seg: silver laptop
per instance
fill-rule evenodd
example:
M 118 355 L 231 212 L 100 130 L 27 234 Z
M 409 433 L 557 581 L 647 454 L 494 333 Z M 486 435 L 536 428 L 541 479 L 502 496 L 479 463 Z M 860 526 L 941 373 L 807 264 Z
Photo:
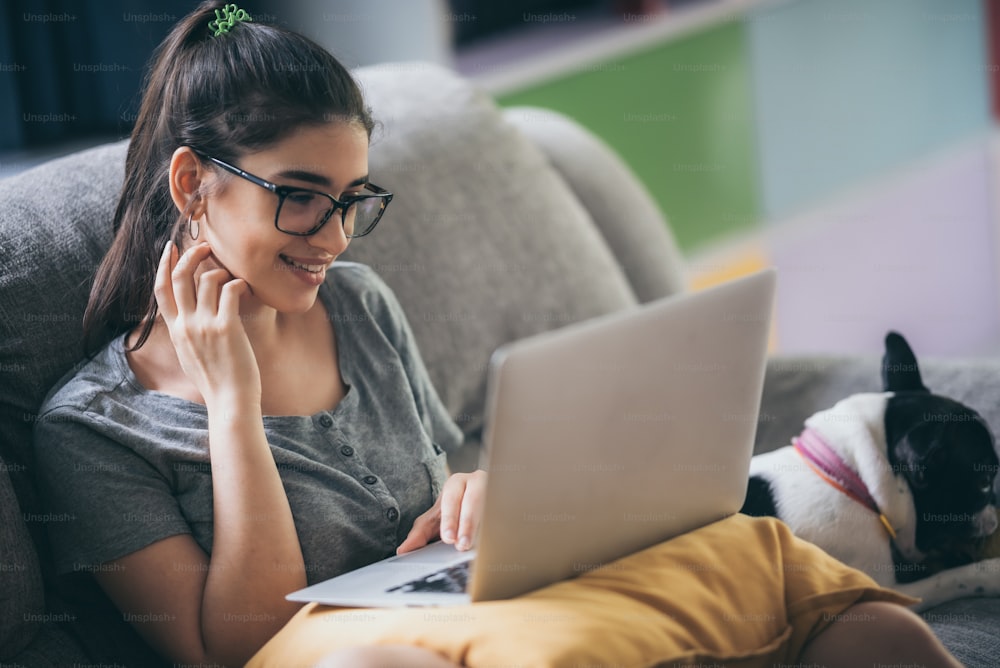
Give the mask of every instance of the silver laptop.
M 440 541 L 411 553 L 390 558 L 289 594 L 288 600 L 368 607 L 457 605 L 473 601 L 505 599 L 587 572 L 634 552 L 737 512 L 744 501 L 762 390 L 776 278 L 775 270 L 770 269 L 705 290 L 660 300 L 508 344 L 495 351 L 490 363 L 487 392 L 484 467 L 489 472 L 476 548 L 463 553 Z

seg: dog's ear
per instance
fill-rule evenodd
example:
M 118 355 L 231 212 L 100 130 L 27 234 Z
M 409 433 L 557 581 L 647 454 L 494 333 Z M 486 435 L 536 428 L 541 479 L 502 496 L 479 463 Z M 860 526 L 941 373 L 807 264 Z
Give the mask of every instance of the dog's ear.
M 929 392 L 927 388 L 923 385 L 917 361 L 910 347 L 904 338 L 896 332 L 890 330 L 885 339 L 885 353 L 882 360 L 881 373 L 884 390 L 894 392 L 906 391 Z
M 904 474 L 913 489 L 924 489 L 928 486 L 927 477 L 933 471 L 938 471 L 944 468 L 949 458 L 948 448 L 942 437 L 943 424 L 924 423 L 916 428 L 910 430 L 892 444 L 892 453 L 891 460 L 894 472 Z

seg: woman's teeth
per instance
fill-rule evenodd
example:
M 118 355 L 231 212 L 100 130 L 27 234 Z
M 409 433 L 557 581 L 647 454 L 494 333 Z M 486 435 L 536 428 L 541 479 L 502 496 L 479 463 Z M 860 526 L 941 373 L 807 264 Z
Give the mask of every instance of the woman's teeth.
M 321 264 L 315 265 L 308 265 L 299 263 L 287 257 L 282 256 L 283 261 L 284 261 L 291 266 L 312 273 L 319 273 L 324 269 L 325 265 Z

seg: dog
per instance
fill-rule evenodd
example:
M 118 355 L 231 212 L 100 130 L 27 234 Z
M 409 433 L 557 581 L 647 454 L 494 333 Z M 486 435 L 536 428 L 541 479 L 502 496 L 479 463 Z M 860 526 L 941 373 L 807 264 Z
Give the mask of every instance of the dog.
M 747 496 L 741 512 L 756 516 L 774 516 L 785 522 L 797 536 L 812 542 L 836 558 L 870 575 L 881 585 L 922 600 L 913 609 L 924 610 L 957 597 L 1000 595 L 1000 557 L 984 559 L 983 547 L 998 528 L 994 482 L 999 466 L 992 433 L 979 413 L 954 400 L 933 394 L 924 386 L 914 354 L 905 339 L 895 331 L 887 333 L 881 371 L 884 392 L 855 394 L 805 420 L 805 430 L 790 445 L 752 458 Z

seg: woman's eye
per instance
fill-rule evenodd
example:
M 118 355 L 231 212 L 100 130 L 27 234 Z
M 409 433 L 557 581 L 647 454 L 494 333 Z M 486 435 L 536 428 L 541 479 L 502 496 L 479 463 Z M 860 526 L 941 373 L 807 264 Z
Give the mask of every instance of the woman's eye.
M 305 205 L 313 201 L 315 196 L 311 193 L 299 192 L 288 194 L 287 199 L 296 204 Z

